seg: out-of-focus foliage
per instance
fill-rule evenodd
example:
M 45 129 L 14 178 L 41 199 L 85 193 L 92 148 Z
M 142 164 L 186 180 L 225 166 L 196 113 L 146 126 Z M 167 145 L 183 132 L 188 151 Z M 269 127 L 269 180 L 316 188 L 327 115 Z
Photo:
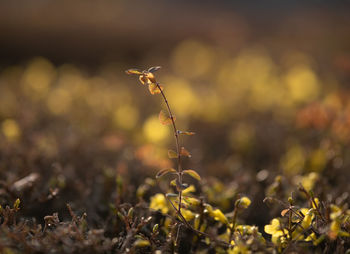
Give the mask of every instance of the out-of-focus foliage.
M 187 176 L 192 185 L 183 190 L 183 216 L 196 229 L 211 235 L 212 239 L 195 234 L 181 227 L 179 252 L 226 253 L 280 252 L 284 250 L 298 252 L 345 252 L 349 247 L 349 166 L 350 114 L 349 91 L 334 71 L 320 71 L 321 68 L 308 52 L 294 51 L 278 53 L 262 45 L 249 45 L 237 51 L 232 51 L 195 39 L 187 39 L 172 47 L 167 64 L 160 73 L 163 88 L 179 124 L 183 130 L 196 130 L 196 136 L 179 135 L 191 153 L 183 149 L 183 155 L 192 156 L 192 162 L 185 160 L 186 168 L 195 168 L 202 176 L 199 183 Z M 140 81 L 148 86 L 137 85 L 137 78 L 133 81 L 125 77 L 124 67 L 117 64 L 105 64 L 95 71 L 69 64 L 56 65 L 41 56 L 27 62 L 8 66 L 0 70 L 0 215 L 1 231 L 0 250 L 9 253 L 19 251 L 47 253 L 51 250 L 79 252 L 93 248 L 96 253 L 130 250 L 139 253 L 161 250 L 165 252 L 174 249 L 176 214 L 162 193 L 174 191 L 177 185 L 169 187 L 164 180 L 154 180 L 154 176 L 160 169 L 173 167 L 173 155 L 167 148 L 173 144 L 172 129 L 159 123 L 159 119 L 167 125 L 172 120 L 165 114 L 158 115 L 160 98 L 150 95 L 160 93 L 155 87 L 149 87 L 146 77 Z M 224 248 L 215 238 L 233 245 Z M 188 175 L 200 180 L 199 175 L 187 170 Z M 149 55 L 138 64 L 154 60 Z M 65 203 L 72 203 L 72 208 L 67 209 Z M 268 203 L 262 203 L 266 195 Z

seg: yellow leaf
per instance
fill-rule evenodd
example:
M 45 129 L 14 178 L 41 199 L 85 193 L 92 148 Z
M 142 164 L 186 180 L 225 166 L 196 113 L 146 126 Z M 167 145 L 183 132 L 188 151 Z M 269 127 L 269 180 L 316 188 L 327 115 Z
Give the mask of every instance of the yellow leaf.
M 170 181 L 170 185 L 172 186 L 176 186 L 176 180 L 178 179 L 172 179 L 174 180 Z
M 125 71 L 127 75 L 128 73 L 129 75 L 132 74 L 140 75 L 143 73 L 138 69 L 132 68 L 134 69 L 129 69 Z
M 243 197 L 241 198 L 240 198 L 239 202 L 239 206 L 240 208 L 244 208 L 245 209 L 249 207 L 251 203 L 251 200 L 247 197 Z
M 177 158 L 178 158 L 178 154 L 176 152 L 172 150 L 168 150 L 168 156 L 170 159 Z
M 188 170 L 181 171 L 185 174 L 187 174 L 196 179 L 199 181 L 201 180 L 201 179 L 200 175 L 195 171 L 190 169 Z
M 181 211 L 183 216 L 186 220 L 187 221 L 191 221 L 194 217 L 195 219 L 195 214 L 191 211 L 187 209 L 184 209 Z
M 146 247 L 151 245 L 149 241 L 147 240 L 139 239 L 135 241 L 134 244 L 135 247 L 140 248 Z
M 200 204 L 202 202 L 198 199 L 193 197 L 183 197 L 183 200 L 190 205 L 192 205 L 196 206 Z
M 147 79 L 148 79 L 149 82 L 146 83 L 156 83 L 156 81 L 155 77 L 153 73 L 147 71 L 143 71 L 143 74 L 142 75 Z
M 148 88 L 150 92 L 153 95 L 162 93 L 161 92 L 162 89 L 163 91 L 163 88 L 160 84 L 158 88 L 157 84 L 153 83 L 150 83 L 148 86 Z M 159 88 L 160 86 L 160 90 Z
M 216 220 L 221 222 L 225 224 L 228 224 L 228 220 L 221 210 L 220 209 L 217 209 L 213 210 L 213 211 L 209 213 L 211 217 L 212 217 Z
M 143 74 L 139 76 L 139 80 L 143 85 L 151 83 L 149 79 L 144 75 Z
M 15 210 L 19 210 L 20 200 L 21 199 L 17 198 L 14 203 L 13 207 Z
M 163 176 L 168 173 L 175 172 L 177 172 L 175 169 L 171 168 L 167 169 L 163 169 L 159 171 L 156 175 L 156 178 L 159 178 Z
M 168 125 L 172 124 L 172 120 L 171 119 L 164 111 L 165 110 L 161 110 L 159 114 L 159 119 L 160 123 L 164 125 Z M 176 118 L 175 117 L 174 115 L 173 118 L 174 122 Z
M 196 190 L 194 186 L 195 185 L 190 185 L 190 186 L 185 189 L 184 189 L 182 193 L 184 194 L 182 195 L 187 195 L 187 194 L 195 192 Z
M 168 204 L 166 199 L 164 195 L 160 193 L 157 193 L 157 194 L 151 197 L 150 200 L 150 209 L 159 210 L 164 214 L 168 212 L 169 210 Z

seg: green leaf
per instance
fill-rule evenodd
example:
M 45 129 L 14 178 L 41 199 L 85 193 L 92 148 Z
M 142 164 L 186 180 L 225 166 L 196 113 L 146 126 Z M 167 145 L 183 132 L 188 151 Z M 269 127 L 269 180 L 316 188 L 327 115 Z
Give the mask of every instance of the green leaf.
M 183 170 L 182 172 L 185 174 L 187 174 L 199 181 L 201 180 L 201 179 L 200 175 L 195 171 L 190 169 L 188 170 Z
M 170 117 L 166 114 L 164 110 L 161 110 L 159 114 L 159 119 L 160 123 L 164 125 L 168 125 L 172 124 L 172 121 Z M 173 118 L 174 122 L 176 118 L 175 117 L 174 115 Z
M 168 149 L 168 157 L 171 159 L 178 158 L 178 154 L 174 151 L 170 149 L 169 151 Z
M 129 69 L 125 71 L 127 75 L 128 73 L 129 75 L 132 74 L 141 75 L 142 73 L 143 72 L 138 69 L 132 68 L 133 69 Z
M 171 168 L 167 169 L 163 169 L 159 171 L 156 175 L 156 178 L 159 178 L 163 176 L 168 173 L 175 172 L 177 172 L 175 169 Z

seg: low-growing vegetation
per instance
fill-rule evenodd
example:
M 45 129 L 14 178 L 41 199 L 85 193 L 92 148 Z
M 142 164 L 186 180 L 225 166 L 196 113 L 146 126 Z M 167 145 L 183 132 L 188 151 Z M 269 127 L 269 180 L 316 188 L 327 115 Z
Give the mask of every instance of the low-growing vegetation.
M 349 169 L 347 156 L 350 131 L 347 97 L 336 92 L 312 102 L 297 95 L 291 105 L 272 111 L 278 115 L 285 109 L 285 122 L 268 126 L 274 118 L 251 111 L 251 122 L 240 122 L 228 132 L 232 112 L 219 110 L 224 101 L 210 102 L 210 96 L 201 98 L 199 104 L 187 86 L 180 83 L 171 89 L 184 89 L 184 94 L 197 102 L 196 106 L 180 96 L 171 99 L 182 101 L 184 108 L 175 101 L 177 117 L 173 113 L 172 102 L 167 96 L 167 84 L 159 84 L 154 74 L 161 67 L 153 67 L 147 70 L 129 69 L 126 73 L 136 75 L 154 98 L 147 97 L 130 81 L 127 88 L 107 84 L 124 79 L 113 75 L 108 68 L 103 77 L 88 77 L 72 66 L 53 67 L 51 63 L 41 58 L 34 61 L 27 67 L 11 67 L 1 73 L 1 83 L 0 190 L 0 253 L 236 253 L 348 253 L 350 248 Z M 167 135 L 175 137 L 175 149 L 168 149 Z M 217 121 L 211 107 L 215 105 L 224 122 Z M 153 115 L 162 100 L 164 107 L 157 116 Z M 280 140 L 286 140 L 286 150 L 279 150 Z M 202 135 L 195 128 L 208 124 Z M 279 141 L 265 140 L 277 134 Z M 291 131 L 283 129 L 283 124 L 293 126 Z M 199 106 L 201 111 L 196 115 L 193 107 Z M 168 126 L 159 128 L 157 121 Z M 300 76 L 312 75 L 307 71 Z M 136 126 L 144 123 L 142 130 Z M 22 85 L 23 90 L 15 90 Z M 193 112 L 193 122 L 189 120 Z M 194 170 L 194 165 L 202 168 Z M 124 102 L 117 106 L 119 100 Z

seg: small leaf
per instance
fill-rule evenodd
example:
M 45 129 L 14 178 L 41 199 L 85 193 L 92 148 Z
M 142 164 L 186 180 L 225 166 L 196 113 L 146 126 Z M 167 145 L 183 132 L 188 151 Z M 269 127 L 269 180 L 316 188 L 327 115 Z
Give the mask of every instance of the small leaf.
M 131 207 L 128 212 L 127 215 L 129 219 L 132 219 L 133 217 L 134 211 L 133 207 Z
M 159 94 L 162 92 L 160 91 L 164 89 L 163 88 L 160 84 L 159 87 L 154 83 L 150 83 L 148 86 L 148 88 L 150 92 L 152 95 Z M 160 86 L 160 90 L 159 88 Z
M 143 76 L 148 79 L 149 82 L 146 83 L 156 83 L 156 81 L 155 77 L 153 73 L 147 71 L 143 71 Z
M 148 69 L 148 73 L 149 72 L 153 73 L 157 71 L 162 67 L 160 66 L 154 66 L 156 67 L 152 67 Z
M 182 156 L 191 157 L 191 156 L 190 152 L 183 147 L 181 147 L 180 155 Z
M 185 197 L 184 195 L 183 200 L 190 205 L 195 205 L 195 206 L 200 204 L 202 202 L 198 199 L 193 197 Z
M 201 180 L 201 179 L 200 175 L 195 171 L 190 169 L 188 170 L 181 171 L 185 174 L 187 174 L 196 179 L 199 181 Z
M 172 197 L 178 197 L 178 194 L 174 193 L 167 193 L 166 196 L 167 197 L 171 198 Z
M 21 199 L 17 198 L 14 203 L 13 206 L 13 207 L 15 210 L 19 210 L 20 200 Z
M 181 134 L 191 136 L 197 134 L 195 132 L 187 131 L 182 131 L 178 130 L 178 134 Z
M 139 76 L 139 80 L 143 85 L 151 83 L 149 79 L 144 75 L 143 74 Z
M 125 220 L 125 216 L 120 212 L 117 212 L 117 215 L 121 221 L 124 221 Z
M 172 179 L 174 180 L 170 181 L 170 186 L 176 186 L 176 179 Z
M 289 209 L 285 209 L 281 211 L 281 216 L 284 217 L 285 216 L 288 211 L 289 213 Z
M 172 150 L 168 150 L 168 157 L 171 159 L 178 158 L 178 154 L 174 151 Z
M 159 178 L 163 176 L 168 173 L 173 172 L 177 172 L 175 169 L 171 168 L 167 169 L 163 169 L 159 171 L 156 175 L 156 178 Z
M 147 240 L 141 239 L 139 239 L 135 241 L 133 245 L 138 248 L 143 248 L 151 245 L 151 243 Z
M 160 224 L 155 224 L 153 227 L 152 232 L 155 233 L 158 231 L 159 225 Z
M 125 71 L 127 75 L 128 73 L 129 75 L 132 74 L 141 75 L 142 73 L 143 72 L 138 69 L 132 68 L 134 69 L 129 69 Z
M 159 114 L 159 119 L 160 123 L 164 125 L 168 125 L 172 124 L 172 121 L 170 117 L 166 114 L 164 110 L 161 110 Z M 175 117 L 174 115 L 173 118 L 174 122 L 176 118 Z
M 247 197 L 243 197 L 238 200 L 238 204 L 237 207 L 245 209 L 249 207 L 251 203 L 251 200 Z

